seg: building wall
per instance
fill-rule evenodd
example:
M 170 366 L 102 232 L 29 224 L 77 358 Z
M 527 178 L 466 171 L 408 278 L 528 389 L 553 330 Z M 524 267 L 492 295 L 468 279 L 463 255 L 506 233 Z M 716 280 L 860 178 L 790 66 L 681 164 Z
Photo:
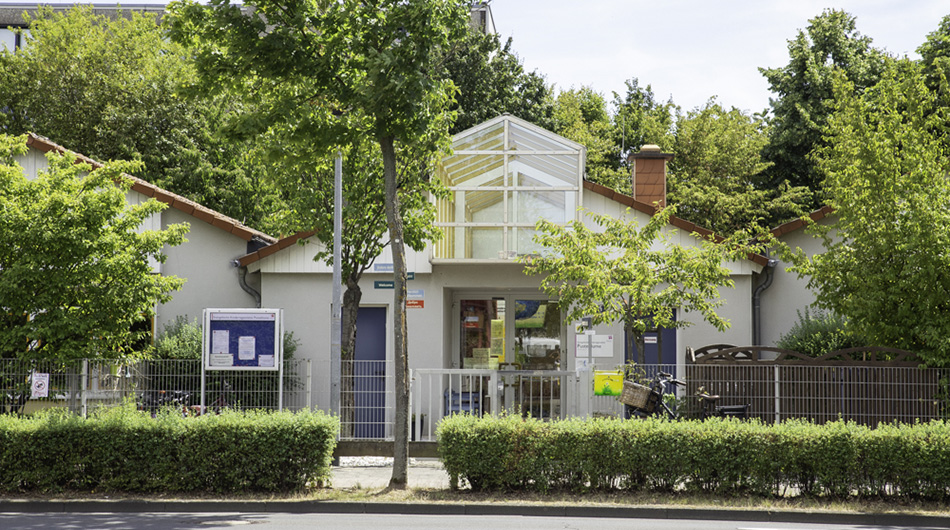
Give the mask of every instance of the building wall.
M 254 298 L 239 286 L 239 269 L 231 262 L 247 253 L 246 241 L 173 208 L 167 208 L 161 213 L 163 227 L 179 223 L 188 223 L 191 227 L 186 237 L 188 241 L 176 247 L 166 248 L 167 260 L 162 266 L 162 273 L 187 279 L 182 289 L 174 293 L 171 301 L 158 307 L 156 319 L 156 331 L 161 332 L 165 324 L 172 322 L 181 314 L 190 320 L 201 319 L 203 308 L 253 308 L 256 304 Z
M 762 329 L 762 345 L 774 346 L 781 336 L 789 331 L 798 320 L 798 312 L 803 312 L 815 301 L 815 293 L 807 287 L 808 278 L 799 278 L 797 273 L 787 270 L 792 265 L 781 260 L 776 267 L 772 285 L 762 294 L 761 303 Z M 799 229 L 780 238 L 792 249 L 800 248 L 810 257 L 823 250 L 821 239 L 811 235 L 805 230 Z M 833 222 L 833 218 L 827 217 L 818 222 L 828 227 Z

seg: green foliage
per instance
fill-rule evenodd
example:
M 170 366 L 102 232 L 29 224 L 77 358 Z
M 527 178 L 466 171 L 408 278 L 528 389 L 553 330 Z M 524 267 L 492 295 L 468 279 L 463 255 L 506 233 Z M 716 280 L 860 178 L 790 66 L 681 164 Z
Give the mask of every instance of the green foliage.
M 892 62 L 878 84 L 862 92 L 841 75 L 835 83 L 835 113 L 830 117 L 826 134 L 828 146 L 819 151 L 818 162 L 826 174 L 825 186 L 836 217 L 830 233 L 823 233 L 824 252 L 808 260 L 798 255 L 798 270 L 809 276 L 809 285 L 817 294 L 817 305 L 847 318 L 851 326 L 875 344 L 913 351 L 932 366 L 946 366 L 950 361 L 950 310 L 945 302 L 950 296 L 950 245 L 946 244 L 950 227 L 950 164 L 941 131 L 948 110 L 926 84 L 920 65 L 906 60 Z
M 559 92 L 554 109 L 554 132 L 587 147 L 585 172 L 587 179 L 629 194 L 631 185 L 629 173 L 620 165 L 620 147 L 614 143 L 613 134 L 614 124 L 606 110 L 606 104 L 603 96 L 587 87 Z
M 27 418 L 0 414 L 0 493 L 80 491 L 143 493 L 234 493 L 298 491 L 329 480 L 331 460 L 339 427 L 337 419 L 319 412 L 225 412 L 219 415 L 183 418 L 179 413 L 168 411 L 154 418 L 128 404 L 121 407 L 100 410 L 87 420 L 56 408 Z
M 950 94 L 950 87 L 947 83 L 947 69 L 950 65 L 950 15 L 943 17 L 937 29 L 929 34 L 926 40 L 917 50 L 921 57 L 921 63 L 926 84 L 931 91 L 943 93 L 944 97 Z
M 138 205 L 128 205 L 125 196 L 132 183 L 122 175 L 131 165 L 113 162 L 93 171 L 89 164 L 77 164 L 73 154 L 47 154 L 49 168 L 30 181 L 12 157 L 26 152 L 25 138 L 0 135 L 0 238 L 4 243 L 0 249 L 0 307 L 4 308 L 3 324 L 0 328 L 0 357 L 13 357 L 64 360 L 104 357 L 111 358 L 131 355 L 140 336 L 132 330 L 135 323 L 151 317 L 156 303 L 170 300 L 170 292 L 179 288 L 183 280 L 153 274 L 149 260 L 164 261 L 163 247 L 183 242 L 187 226 L 173 224 L 161 231 L 139 229 L 145 219 L 166 207 L 153 199 Z
M 226 140 L 215 134 L 229 113 L 237 110 L 235 101 L 226 95 L 216 98 L 180 94 L 180 86 L 192 83 L 195 72 L 185 49 L 167 40 L 154 15 L 130 11 L 120 18 L 94 14 L 91 5 L 64 10 L 40 7 L 35 17 L 24 20 L 31 27 L 24 46 L 16 51 L 0 52 L 0 132 L 15 134 L 34 132 L 97 160 L 140 160 L 143 164 L 137 176 L 251 225 L 258 225 L 276 199 L 261 180 L 260 167 L 249 154 L 256 150 L 255 143 Z
M 162 331 L 154 342 L 154 356 L 159 359 L 200 359 L 202 350 L 202 333 L 201 326 L 196 319 L 190 323 L 186 316 L 178 315 L 174 322 L 166 323 Z
M 512 38 L 502 44 L 497 34 L 487 34 L 476 28 L 470 27 L 464 38 L 451 43 L 442 60 L 448 78 L 452 80 L 458 89 L 452 109 L 456 114 L 455 122 L 450 132 L 455 133 L 465 130 L 507 112 L 541 127 L 552 129 L 553 107 L 552 90 L 538 71 L 526 72 L 521 61 L 512 50 Z
M 833 82 L 835 71 L 843 74 L 852 84 L 852 91 L 859 93 L 877 82 L 890 57 L 872 46 L 872 40 L 856 31 L 856 19 L 844 11 L 829 9 L 809 21 L 808 27 L 789 42 L 789 64 L 779 68 L 760 68 L 776 97 L 772 99 L 772 123 L 768 143 L 763 152 L 765 160 L 773 164 L 767 173 L 775 184 L 788 181 L 792 186 L 806 186 L 816 192 L 820 191 L 823 178 L 822 172 L 816 168 L 810 154 L 815 148 L 824 146 L 822 131 L 830 114 L 835 97 Z M 815 198 L 815 208 L 819 205 L 822 198 L 819 193 Z
M 726 110 L 712 98 L 705 105 L 677 118 L 673 147 L 674 159 L 669 163 L 668 204 L 676 204 L 679 216 L 718 233 L 727 235 L 755 224 L 762 226 L 774 226 L 784 221 L 801 217 L 806 213 L 803 207 L 813 204 L 812 192 L 806 187 L 775 186 L 763 182 L 763 172 L 772 165 L 761 158 L 761 151 L 768 141 L 766 122 L 760 116 L 747 114 L 735 108 Z
M 544 422 L 530 418 L 457 415 L 444 418 L 437 429 L 440 457 L 456 486 L 467 482 L 474 490 L 521 491 L 571 490 L 700 491 L 720 495 L 747 495 L 774 496 L 797 490 L 801 495 L 843 498 L 853 495 L 946 501 L 950 495 L 950 423 L 939 421 L 916 424 L 883 424 L 873 429 L 842 421 L 819 425 L 795 420 L 772 426 L 754 421 L 720 420 L 670 422 L 656 419 L 628 420 L 603 419 Z
M 544 274 L 540 287 L 551 297 L 559 300 L 568 322 L 590 316 L 595 324 L 622 322 L 628 341 L 634 341 L 640 356 L 637 362 L 645 364 L 643 335 L 648 329 L 685 327 L 692 324 L 682 316 L 686 313 L 696 314 L 720 331 L 730 324 L 714 312 L 723 302 L 718 293 L 718 286 L 733 286 L 729 271 L 722 265 L 726 261 L 745 258 L 748 248 L 735 240 L 716 243 L 695 234 L 695 246 L 681 246 L 671 242 L 675 230 L 667 226 L 675 207 L 668 207 L 653 215 L 641 229 L 636 222 L 599 215 L 590 215 L 599 230 L 594 231 L 578 220 L 565 227 L 545 220 L 538 221 L 535 241 L 545 248 L 542 254 L 524 259 L 526 275 Z M 679 320 L 673 317 L 676 310 L 681 311 Z
M 792 350 L 810 356 L 817 357 L 837 350 L 855 347 L 867 346 L 869 342 L 849 328 L 847 319 L 833 313 L 820 310 L 812 312 L 806 308 L 804 314 L 798 310 L 798 320 L 787 333 L 783 334 L 775 344 L 780 348 Z

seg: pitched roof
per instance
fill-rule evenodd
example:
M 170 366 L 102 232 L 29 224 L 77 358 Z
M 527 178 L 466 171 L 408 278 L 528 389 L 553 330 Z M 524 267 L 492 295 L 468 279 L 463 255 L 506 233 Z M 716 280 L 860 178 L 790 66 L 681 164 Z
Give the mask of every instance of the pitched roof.
M 123 175 L 132 181 L 132 190 L 157 200 L 209 224 L 234 235 L 246 241 L 250 241 L 255 238 L 270 244 L 277 242 L 276 238 L 247 226 L 236 220 L 184 197 L 165 190 L 136 177 L 127 174 Z M 45 153 L 52 151 L 62 154 L 70 153 L 67 149 L 42 136 L 30 133 L 27 139 L 27 145 Z M 78 162 L 86 163 L 95 169 L 104 165 L 79 153 L 72 153 Z
M 592 182 L 584 180 L 584 189 L 598 194 L 633 209 L 651 216 L 657 214 L 658 208 L 616 191 L 611 188 Z M 669 222 L 674 226 L 685 231 L 698 234 L 702 237 L 711 239 L 718 242 L 723 240 L 722 236 L 717 236 L 713 231 L 681 218 L 671 215 Z M 749 260 L 761 266 L 766 266 L 770 260 L 765 256 L 760 254 L 750 253 L 747 256 Z
M 645 203 L 607 187 L 584 179 L 583 185 L 585 190 L 591 191 L 641 212 L 653 216 L 658 210 L 653 206 Z M 277 242 L 241 257 L 238 261 L 241 266 L 247 266 L 294 244 L 300 240 L 313 236 L 316 231 L 304 231 L 281 239 Z M 682 230 L 698 234 L 703 237 L 711 238 L 718 242 L 723 240 L 721 236 L 716 236 L 712 231 L 681 218 L 671 216 L 670 224 Z M 747 259 L 761 266 L 766 266 L 769 260 L 766 256 L 750 253 Z
M 786 234 L 802 228 L 806 226 L 806 221 L 800 218 L 787 222 L 772 229 L 771 232 L 776 238 Z M 821 208 L 810 213 L 808 217 L 814 222 L 822 219 L 832 214 L 835 210 L 831 207 L 826 205 Z

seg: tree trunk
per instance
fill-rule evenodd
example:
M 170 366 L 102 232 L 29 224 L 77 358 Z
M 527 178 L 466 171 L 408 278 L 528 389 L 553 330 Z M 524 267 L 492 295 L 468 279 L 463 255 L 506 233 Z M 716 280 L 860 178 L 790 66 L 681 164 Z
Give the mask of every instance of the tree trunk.
M 344 292 L 342 310 L 341 364 L 342 370 L 341 391 L 341 437 L 352 437 L 355 432 L 355 389 L 354 370 L 355 350 L 358 312 L 362 294 L 358 282 L 348 277 L 346 281 L 346 291 Z
M 639 365 L 645 365 L 645 346 L 644 335 L 636 331 L 633 326 L 625 325 L 625 335 L 627 343 L 627 362 L 633 360 L 634 351 L 636 351 L 636 363 Z
M 408 345 L 406 311 L 406 293 L 407 272 L 403 231 L 403 225 L 397 191 L 397 171 L 393 137 L 384 137 L 379 140 L 383 161 L 385 189 L 385 206 L 394 266 L 394 301 L 393 314 L 395 390 L 394 458 L 392 478 L 388 487 L 400 489 L 406 489 L 408 478 L 409 400 Z

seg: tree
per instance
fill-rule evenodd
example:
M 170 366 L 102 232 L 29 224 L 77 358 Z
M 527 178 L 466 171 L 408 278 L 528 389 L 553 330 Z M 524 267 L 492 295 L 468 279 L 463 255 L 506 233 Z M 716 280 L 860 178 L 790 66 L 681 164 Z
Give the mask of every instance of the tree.
M 26 138 L 0 135 L 0 241 L 0 306 L 4 322 L 0 329 L 0 357 L 55 360 L 64 362 L 87 358 L 119 358 L 134 355 L 133 346 L 139 337 L 133 329 L 136 323 L 152 317 L 156 303 L 169 301 L 170 292 L 179 288 L 183 280 L 154 274 L 148 260 L 163 261 L 162 247 L 182 243 L 187 226 L 174 224 L 161 231 L 138 231 L 144 219 L 165 207 L 153 199 L 136 206 L 126 204 L 125 194 L 132 182 L 122 177 L 122 170 L 133 166 L 113 162 L 97 169 L 75 162 L 74 155 L 49 154 L 49 169 L 30 182 L 12 157 L 26 153 Z
M 925 70 L 910 60 L 900 60 L 890 66 L 878 84 L 862 93 L 842 74 L 835 79 L 835 112 L 830 116 L 826 132 L 827 146 L 819 150 L 818 166 L 826 173 L 825 186 L 836 217 L 831 232 L 822 232 L 824 251 L 809 260 L 798 254 L 798 270 L 809 277 L 809 286 L 817 292 L 817 305 L 847 318 L 852 326 L 876 344 L 916 351 L 930 366 L 950 366 L 950 243 L 950 183 L 946 177 L 950 171 L 946 148 L 939 136 L 940 124 L 945 121 L 947 109 L 939 104 L 938 94 L 927 88 Z
M 464 39 L 454 42 L 444 52 L 445 56 L 439 60 L 444 64 L 446 78 L 452 79 L 458 89 L 452 110 L 457 114 L 450 132 L 454 134 L 472 127 L 502 114 L 508 113 L 545 128 L 552 129 L 553 105 L 552 89 L 538 72 L 525 72 L 523 64 L 512 50 L 511 37 L 502 45 L 497 34 L 486 34 L 478 28 L 470 27 Z
M 144 164 L 139 177 L 259 228 L 269 209 L 277 208 L 253 158 L 254 142 L 237 143 L 216 134 L 229 113 L 235 111 L 233 100 L 225 93 L 214 99 L 183 94 L 180 87 L 191 83 L 195 73 L 186 50 L 167 40 L 154 15 L 131 11 L 117 18 L 94 14 L 91 6 L 79 6 L 62 12 L 41 6 L 34 18 L 25 18 L 31 29 L 22 48 L 0 53 L 0 132 L 11 134 L 36 133 L 98 160 L 140 160 Z
M 630 191 L 630 175 L 621 168 L 619 147 L 613 143 L 614 124 L 608 114 L 604 97 L 589 87 L 582 88 L 563 91 L 557 95 L 554 113 L 554 132 L 562 136 L 585 146 L 587 150 L 585 173 L 588 180 L 622 191 Z
M 594 232 L 578 220 L 567 227 L 541 220 L 534 240 L 546 248 L 542 255 L 526 259 L 526 275 L 544 274 L 541 287 L 552 299 L 558 299 L 567 321 L 574 321 L 589 316 L 594 324 L 623 323 L 628 352 L 637 351 L 639 364 L 645 363 L 644 333 L 651 328 L 679 328 L 692 324 L 682 316 L 694 313 L 722 332 L 730 324 L 714 312 L 723 302 L 718 295 L 718 286 L 734 287 L 729 271 L 723 265 L 723 261 L 745 258 L 746 246 L 727 241 L 716 243 L 697 235 L 698 243 L 693 248 L 675 245 L 664 231 L 675 208 L 669 206 L 657 213 L 641 228 L 635 223 L 600 215 L 592 215 L 593 222 L 603 230 Z M 680 319 L 674 319 L 675 310 L 681 310 Z
M 677 118 L 673 147 L 675 158 L 670 162 L 668 202 L 676 205 L 679 216 L 719 233 L 727 235 L 755 224 L 769 226 L 805 215 L 803 207 L 812 204 L 812 194 L 807 187 L 792 187 L 785 183 L 776 187 L 763 182 L 763 172 L 772 165 L 761 158 L 761 151 L 767 141 L 767 127 L 763 118 L 756 115 L 749 115 L 735 108 L 726 110 L 712 98 L 705 105 Z
M 810 155 L 815 148 L 824 146 L 822 130 L 830 113 L 833 94 L 832 73 L 839 70 L 851 81 L 855 90 L 860 92 L 876 83 L 888 59 L 886 54 L 872 46 L 872 40 L 856 31 L 856 18 L 843 11 L 829 9 L 809 21 L 807 29 L 800 32 L 788 45 L 790 60 L 786 66 L 779 68 L 759 68 L 777 97 L 771 100 L 772 124 L 768 143 L 763 152 L 766 161 L 773 164 L 767 173 L 775 185 L 787 181 L 793 186 L 806 186 L 815 191 L 820 191 L 823 175 L 815 167 Z M 813 206 L 819 206 L 821 197 L 817 195 Z
M 675 115 L 678 108 L 671 99 L 665 102 L 658 101 L 652 90 L 651 84 L 641 88 L 638 78 L 634 77 L 625 82 L 626 90 L 623 96 L 615 93 L 612 104 L 614 111 L 613 116 L 614 126 L 612 134 L 613 141 L 619 151 L 618 162 L 628 176 L 632 169 L 628 164 L 628 155 L 639 150 L 644 144 L 654 144 L 668 152 L 672 147 Z M 622 187 L 619 191 L 625 191 Z
M 943 18 L 935 31 L 930 33 L 925 41 L 917 50 L 921 57 L 921 61 L 928 88 L 932 91 L 939 91 L 946 97 L 950 92 L 950 88 L 947 84 L 946 71 L 950 63 L 950 15 Z
M 356 342 L 357 320 L 362 294 L 360 280 L 373 262 L 391 242 L 387 230 L 381 159 L 372 142 L 365 141 L 347 147 L 343 157 L 343 224 L 341 252 L 342 276 L 345 287 L 342 309 L 342 333 L 341 350 L 342 370 L 341 404 L 342 426 L 353 429 L 355 409 L 352 370 Z M 317 152 L 307 152 L 302 145 L 293 155 L 275 160 L 272 170 L 278 188 L 289 191 L 285 199 L 288 206 L 277 221 L 277 226 L 291 232 L 312 231 L 315 238 L 326 244 L 312 257 L 316 261 L 323 261 L 332 267 L 333 257 L 333 237 L 334 185 L 332 161 Z M 440 197 L 444 190 L 439 180 L 417 178 L 428 174 L 425 159 L 417 159 L 410 154 L 400 157 L 408 162 L 401 169 L 400 181 L 407 184 L 399 190 L 401 203 L 405 206 L 405 244 L 420 252 L 427 242 L 442 236 L 435 226 L 435 207 L 429 200 L 430 193 Z M 344 437 L 352 432 L 343 432 Z
M 298 143 L 309 141 L 325 145 L 352 144 L 359 138 L 371 138 L 377 143 L 382 161 L 385 210 L 394 262 L 395 429 L 393 474 L 390 486 L 405 488 L 408 464 L 408 363 L 405 242 L 402 207 L 397 188 L 413 187 L 414 182 L 399 182 L 399 145 L 411 148 L 416 159 L 431 162 L 448 143 L 449 116 L 447 110 L 454 88 L 437 67 L 438 50 L 463 37 L 468 23 L 468 3 L 461 0 L 375 0 L 320 0 L 309 2 L 279 2 L 261 0 L 249 3 L 247 11 L 221 0 L 206 6 L 184 3 L 172 4 L 170 18 L 173 39 L 194 45 L 198 68 L 205 86 L 220 86 L 267 98 L 270 106 L 246 118 L 243 126 L 268 128 L 276 122 L 288 126 Z

